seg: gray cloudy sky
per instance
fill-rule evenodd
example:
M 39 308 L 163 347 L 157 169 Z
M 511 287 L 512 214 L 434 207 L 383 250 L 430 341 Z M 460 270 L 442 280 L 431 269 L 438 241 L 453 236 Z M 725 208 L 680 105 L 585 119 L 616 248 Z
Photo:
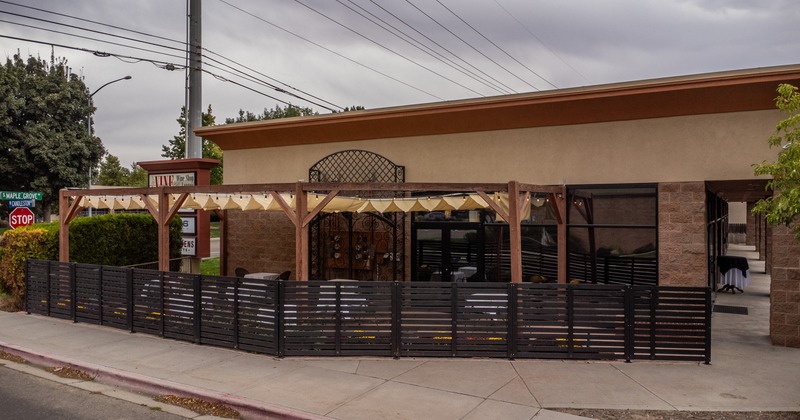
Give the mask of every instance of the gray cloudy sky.
M 283 104 L 262 94 L 327 114 L 326 109 L 231 74 L 229 65 L 264 82 L 299 89 L 298 95 L 330 107 L 323 100 L 341 107 L 356 105 L 374 108 L 682 75 L 800 63 L 800 1 L 791 0 L 373 0 L 203 0 L 203 43 L 208 59 L 203 69 L 259 92 L 203 74 L 203 105 L 211 105 L 219 124 L 242 109 L 256 113 Z M 96 107 L 95 130 L 110 152 L 128 166 L 131 162 L 161 159 L 161 146 L 178 133 L 177 118 L 185 97 L 183 70 L 162 70 L 164 63 L 185 64 L 179 41 L 186 41 L 186 0 L 0 0 L 0 35 L 54 43 L 56 56 L 65 57 L 92 91 L 109 81 L 128 75 L 134 78 L 107 86 L 93 97 Z M 20 53 L 50 57 L 50 46 L 0 37 L 0 51 L 6 56 Z M 416 39 L 416 48 L 354 12 L 387 23 Z M 108 52 L 118 57 L 97 57 L 93 51 Z

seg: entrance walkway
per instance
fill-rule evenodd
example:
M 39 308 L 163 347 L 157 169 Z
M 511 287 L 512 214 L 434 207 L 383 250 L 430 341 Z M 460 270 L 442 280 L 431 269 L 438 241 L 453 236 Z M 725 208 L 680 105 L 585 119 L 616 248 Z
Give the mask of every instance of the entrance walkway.
M 46 366 L 72 366 L 97 375 L 95 382 L 74 381 L 76 386 L 95 389 L 105 383 L 157 394 L 181 393 L 224 402 L 254 418 L 280 415 L 288 418 L 389 419 L 562 419 L 574 417 L 547 409 L 570 408 L 737 411 L 800 411 L 800 349 L 771 346 L 768 336 L 769 304 L 769 277 L 763 273 L 763 262 L 755 261 L 751 247 L 731 246 L 730 254 L 750 257 L 752 281 L 742 294 L 718 293 L 715 304 L 747 307 L 748 315 L 714 312 L 712 320 L 712 364 L 681 362 L 606 362 L 525 360 L 341 358 L 278 358 L 175 341 L 113 329 L 32 315 L 0 312 L 0 349 Z M 0 364 L 16 365 L 1 358 Z

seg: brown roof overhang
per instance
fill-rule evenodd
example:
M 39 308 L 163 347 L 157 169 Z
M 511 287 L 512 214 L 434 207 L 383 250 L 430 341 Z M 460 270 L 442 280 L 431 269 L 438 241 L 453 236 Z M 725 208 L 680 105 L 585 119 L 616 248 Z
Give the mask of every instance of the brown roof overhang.
M 605 85 L 417 105 L 214 126 L 196 129 L 195 133 L 216 143 L 224 150 L 258 148 L 386 138 L 449 134 L 604 122 L 705 114 L 773 109 L 777 86 L 782 83 L 800 85 L 800 65 L 794 65 Z

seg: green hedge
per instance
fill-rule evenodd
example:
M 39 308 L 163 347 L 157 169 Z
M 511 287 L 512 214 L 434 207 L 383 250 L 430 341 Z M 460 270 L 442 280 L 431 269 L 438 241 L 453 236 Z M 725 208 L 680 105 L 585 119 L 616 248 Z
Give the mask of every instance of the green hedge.
M 158 261 L 158 232 L 156 220 L 149 215 L 129 214 L 99 216 L 75 219 L 70 224 L 70 261 L 93 264 L 121 266 Z M 182 244 L 180 218 L 174 217 L 170 227 L 170 258 L 179 258 Z
M 77 218 L 70 223 L 70 261 L 91 264 L 122 266 L 154 261 L 158 261 L 158 234 L 157 223 L 151 215 L 120 214 L 98 216 L 87 218 Z M 4 232 L 0 239 L 0 291 L 4 290 L 21 303 L 24 293 L 24 263 L 29 258 L 52 260 L 58 260 L 59 236 L 58 222 L 36 224 Z M 182 243 L 180 218 L 174 217 L 170 225 L 170 258 L 180 257 Z

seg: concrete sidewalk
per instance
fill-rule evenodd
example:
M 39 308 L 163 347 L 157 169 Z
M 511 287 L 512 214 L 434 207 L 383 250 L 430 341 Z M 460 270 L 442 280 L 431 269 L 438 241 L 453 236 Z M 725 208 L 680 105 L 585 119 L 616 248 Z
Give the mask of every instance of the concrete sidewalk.
M 227 403 L 250 418 L 269 417 L 297 418 L 382 419 L 560 419 L 577 418 L 547 409 L 554 408 L 585 408 L 737 411 L 800 411 L 800 349 L 771 346 L 768 336 L 769 300 L 769 277 L 763 274 L 763 262 L 750 261 L 752 280 L 744 294 L 719 293 L 715 304 L 747 307 L 749 315 L 714 312 L 712 323 L 712 364 L 636 361 L 631 363 L 571 361 L 459 359 L 321 358 L 278 358 L 124 332 L 115 329 L 19 313 L 0 313 L 0 350 L 25 357 L 34 363 L 50 366 L 70 365 L 97 374 L 96 382 L 113 384 L 152 394 L 181 393 Z M 755 256 L 746 247 L 731 248 L 730 255 Z

